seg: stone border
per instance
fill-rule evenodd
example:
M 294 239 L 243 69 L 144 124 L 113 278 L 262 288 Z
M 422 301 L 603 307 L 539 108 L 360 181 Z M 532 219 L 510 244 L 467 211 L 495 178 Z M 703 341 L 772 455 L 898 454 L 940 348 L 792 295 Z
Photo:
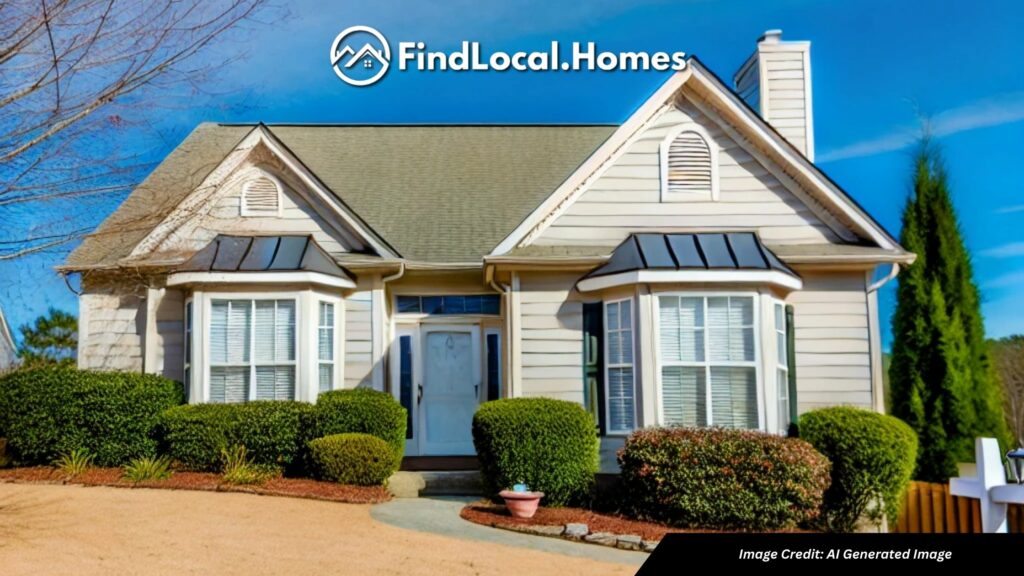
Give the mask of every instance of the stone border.
M 660 541 L 650 540 L 644 540 L 638 535 L 627 534 L 623 535 L 607 532 L 590 532 L 588 525 L 583 523 L 571 523 L 564 525 L 522 525 L 493 523 L 495 524 L 481 524 L 497 528 L 540 536 L 552 537 L 618 548 L 624 550 L 639 551 L 651 553 Z

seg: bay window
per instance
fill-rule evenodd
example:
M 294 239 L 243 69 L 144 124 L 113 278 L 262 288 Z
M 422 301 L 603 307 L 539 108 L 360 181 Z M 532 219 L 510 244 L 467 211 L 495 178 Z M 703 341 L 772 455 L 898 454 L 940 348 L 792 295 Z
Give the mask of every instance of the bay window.
M 658 320 L 661 423 L 668 425 L 699 426 L 717 426 L 735 428 L 758 428 L 760 424 L 758 397 L 756 302 L 753 295 L 711 295 L 667 294 L 658 296 Z
M 789 360 L 787 320 L 785 306 L 777 301 L 774 305 L 774 331 L 776 342 L 777 358 L 776 379 L 778 422 L 779 433 L 787 433 L 791 420 L 789 390 Z
M 606 392 L 605 396 L 607 420 L 606 429 L 608 434 L 621 434 L 631 432 L 635 426 L 634 371 L 634 354 L 632 300 L 628 299 L 605 303 L 606 367 Z
M 334 331 L 334 303 L 320 301 L 318 316 L 318 392 L 328 391 L 334 389 L 334 350 L 335 346 Z
M 252 400 L 295 400 L 297 335 L 296 330 L 296 300 L 279 299 L 221 299 L 213 298 L 210 303 L 209 336 L 209 402 L 230 403 Z

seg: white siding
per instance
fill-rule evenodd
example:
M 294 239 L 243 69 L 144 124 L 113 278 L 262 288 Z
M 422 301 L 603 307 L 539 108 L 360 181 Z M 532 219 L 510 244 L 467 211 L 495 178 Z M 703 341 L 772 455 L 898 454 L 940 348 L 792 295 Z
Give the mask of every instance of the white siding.
M 818 407 L 840 404 L 849 404 L 868 408 L 872 408 L 872 389 L 870 355 L 869 318 L 864 272 L 827 274 L 803 273 L 804 289 L 789 296 L 787 302 L 794 306 L 794 320 L 798 410 L 802 412 Z
M 582 367 L 583 360 L 582 305 L 574 286 L 580 274 L 545 274 L 523 273 L 520 277 L 522 360 L 522 396 L 543 396 L 583 403 Z
M 368 387 L 372 386 L 372 326 L 371 321 L 372 306 L 371 291 L 363 291 L 354 293 L 345 300 L 346 311 L 344 332 L 345 336 L 345 362 L 344 373 L 345 377 L 344 388 L 354 388 L 358 386 Z
M 767 244 L 827 243 L 837 241 L 838 237 L 799 199 L 790 192 L 759 163 L 689 102 L 684 102 L 664 113 L 598 178 L 533 242 L 538 245 L 595 245 L 613 247 L 633 232 L 654 231 L 755 230 Z M 719 148 L 719 201 L 701 200 L 662 203 L 660 199 L 659 152 L 662 141 L 672 128 L 683 123 L 695 123 L 704 127 Z
M 809 94 L 806 93 L 806 75 L 810 73 L 807 69 L 804 51 L 793 50 L 791 51 L 762 51 L 760 55 L 765 73 L 766 101 L 762 106 L 762 114 L 767 113 L 765 118 L 778 132 L 800 150 L 807 153 L 810 125 Z
M 133 289 L 131 282 L 126 280 L 119 284 L 115 283 L 95 284 L 86 281 L 79 299 L 81 326 L 78 362 L 79 367 L 84 369 L 141 371 L 143 367 L 143 353 L 142 342 L 145 331 L 146 305 L 142 289 Z
M 156 352 L 155 356 L 156 366 L 154 370 L 147 370 L 177 381 L 183 381 L 184 361 L 184 294 L 179 290 L 167 289 L 156 308 Z

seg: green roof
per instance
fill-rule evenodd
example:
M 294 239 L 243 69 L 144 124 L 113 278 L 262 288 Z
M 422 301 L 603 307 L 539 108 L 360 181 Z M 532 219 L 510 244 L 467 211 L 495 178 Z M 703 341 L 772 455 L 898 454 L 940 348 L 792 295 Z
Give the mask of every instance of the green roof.
M 481 260 L 543 201 L 615 130 L 615 126 L 491 125 L 468 126 L 380 125 L 374 126 L 282 125 L 267 128 L 367 225 L 405 259 L 434 262 L 471 262 Z M 211 172 L 219 163 L 255 126 L 225 125 L 203 123 L 136 188 L 123 204 L 68 257 L 67 268 L 114 264 L 129 252 Z

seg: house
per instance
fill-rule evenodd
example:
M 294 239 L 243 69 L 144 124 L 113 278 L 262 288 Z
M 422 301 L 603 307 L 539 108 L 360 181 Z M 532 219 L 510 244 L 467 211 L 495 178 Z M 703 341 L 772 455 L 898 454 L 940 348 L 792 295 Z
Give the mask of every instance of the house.
M 621 125 L 330 126 L 201 124 L 68 259 L 62 270 L 81 274 L 79 366 L 159 373 L 186 383 L 190 402 L 238 402 L 257 399 L 314 399 L 324 390 L 364 386 L 392 393 L 409 411 L 408 455 L 472 455 L 471 418 L 479 403 L 499 397 L 546 396 L 580 402 L 597 416 L 606 457 L 632 429 L 663 424 L 735 426 L 783 433 L 798 411 L 843 403 L 883 411 L 881 349 L 877 288 L 915 258 L 815 165 L 809 43 L 785 41 L 774 31 L 764 34 L 729 86 L 693 57 Z
M 17 350 L 13 338 L 2 309 L 0 309 L 0 374 L 13 367 L 17 359 Z

